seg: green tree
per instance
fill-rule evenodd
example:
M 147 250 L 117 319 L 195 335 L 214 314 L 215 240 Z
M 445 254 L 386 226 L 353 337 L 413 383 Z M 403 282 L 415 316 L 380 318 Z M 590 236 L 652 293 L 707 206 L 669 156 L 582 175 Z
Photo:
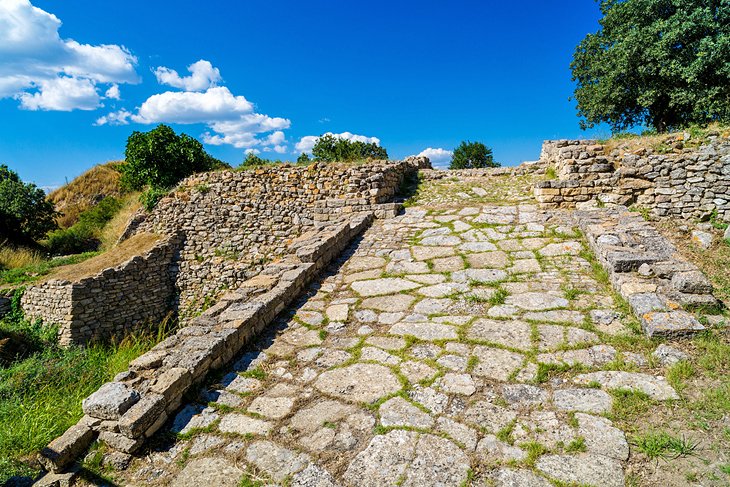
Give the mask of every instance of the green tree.
M 499 167 L 500 164 L 494 161 L 493 156 L 492 149 L 488 147 L 484 144 L 479 142 L 462 141 L 458 147 L 454 150 L 450 165 L 450 169 L 469 169 L 480 168 Z
M 53 204 L 46 200 L 45 192 L 31 183 L 23 183 L 16 172 L 12 171 L 5 165 L 0 165 L 0 242 L 6 240 L 17 243 L 28 243 L 42 238 L 57 226 L 55 220 L 56 213 Z
M 304 152 L 300 154 L 300 155 L 297 159 L 297 163 L 306 163 L 310 162 L 311 159 L 307 153 Z
M 387 150 L 375 143 L 367 143 L 359 141 L 352 141 L 329 134 L 324 134 L 318 138 L 312 150 L 313 160 L 327 162 L 348 162 L 360 160 L 375 159 L 388 159 Z
M 270 161 L 260 157 L 253 152 L 249 152 L 246 156 L 241 165 L 243 167 L 251 167 L 264 165 L 270 162 Z
M 730 0 L 600 0 L 600 8 L 603 15 L 598 32 L 589 35 L 577 46 L 571 66 L 573 79 L 578 84 L 574 95 L 583 129 L 605 122 L 616 132 L 640 125 L 650 126 L 660 132 L 693 124 L 730 120 Z
M 171 127 L 162 124 L 148 132 L 133 132 L 128 139 L 125 153 L 126 163 L 120 167 L 123 185 L 133 190 L 139 190 L 146 186 L 157 189 L 168 189 L 184 178 L 194 173 L 212 170 L 226 165 L 208 154 L 199 141 L 185 134 L 177 135 Z

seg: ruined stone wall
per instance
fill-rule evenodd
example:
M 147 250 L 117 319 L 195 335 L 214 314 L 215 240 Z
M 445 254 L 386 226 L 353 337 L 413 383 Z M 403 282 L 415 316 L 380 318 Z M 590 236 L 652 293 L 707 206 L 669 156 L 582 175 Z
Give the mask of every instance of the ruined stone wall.
M 687 147 L 684 141 L 675 138 L 661 145 L 661 149 L 642 148 L 630 151 L 617 149 L 607 154 L 604 146 L 592 141 L 545 141 L 540 161 L 555 168 L 558 179 L 538 183 L 535 192 L 536 198 L 546 208 L 575 207 L 577 203 L 595 200 L 605 203 L 631 205 L 648 208 L 654 216 L 702 219 L 714 214 L 721 220 L 730 222 L 730 136 L 711 135 L 698 147 Z
M 331 221 L 349 213 L 372 211 L 379 217 L 394 216 L 398 207 L 390 203 L 405 178 L 429 162 L 417 158 L 397 162 L 379 161 L 363 164 L 332 164 L 318 163 L 307 166 L 268 166 L 242 171 L 224 171 L 200 174 L 185 179 L 173 193 L 160 201 L 155 209 L 142 221 L 138 219 L 133 233 L 146 232 L 168 233 L 174 231 L 182 233 L 183 239 L 176 282 L 179 293 L 178 310 L 183 318 L 203 309 L 219 295 L 258 273 L 266 263 L 284 254 L 290 241 L 319 222 Z
M 95 275 L 73 282 L 58 280 L 50 280 L 27 289 L 21 299 L 21 306 L 29 320 L 39 319 L 59 326 L 59 340 L 62 345 L 108 339 L 112 337 L 120 337 L 140 326 L 161 321 L 169 311 L 175 294 L 173 265 L 180 243 L 180 238 L 174 235 L 160 241 L 150 250 L 115 267 L 106 269 Z

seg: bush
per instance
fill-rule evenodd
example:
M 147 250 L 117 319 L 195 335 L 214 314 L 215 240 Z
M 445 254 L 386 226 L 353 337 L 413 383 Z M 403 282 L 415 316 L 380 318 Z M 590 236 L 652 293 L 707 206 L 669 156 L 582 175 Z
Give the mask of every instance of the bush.
M 347 162 L 371 159 L 388 159 L 388 154 L 386 149 L 375 143 L 366 143 L 359 141 L 352 141 L 329 134 L 324 134 L 318 138 L 312 150 L 313 160 L 328 162 Z
M 143 207 L 149 212 L 153 209 L 156 205 L 168 192 L 168 190 L 151 187 L 146 190 L 140 195 L 140 201 Z
M 207 153 L 200 142 L 184 133 L 178 135 L 168 126 L 162 124 L 148 132 L 133 132 L 128 139 L 125 152 L 126 163 L 120 167 L 122 174 L 122 184 L 126 187 L 133 190 L 140 190 L 147 186 L 155 188 L 171 188 L 181 180 L 194 173 L 207 171 L 227 166 L 226 164 L 214 158 Z
M 74 254 L 97 250 L 100 244 L 100 236 L 103 228 L 116 214 L 123 205 L 119 199 L 112 197 L 106 197 L 95 206 L 80 214 L 77 223 L 67 229 L 61 229 L 51 232 L 44 243 L 49 252 L 53 255 L 65 255 Z
M 252 167 L 264 165 L 271 162 L 258 156 L 254 152 L 249 152 L 246 156 L 241 165 L 241 167 Z
M 494 161 L 491 149 L 482 143 L 478 142 L 462 141 L 458 147 L 454 151 L 450 165 L 450 169 L 469 169 L 480 168 L 499 167 L 500 164 Z
M 305 164 L 311 161 L 311 160 L 308 154 L 303 152 L 300 155 L 297 159 L 297 163 L 300 163 Z
M 16 172 L 12 171 L 5 165 L 0 165 L 0 241 L 7 240 L 17 243 L 28 243 L 41 238 L 49 231 L 56 228 L 55 218 L 56 214 L 52 203 L 48 202 L 44 192 L 31 183 L 23 183 Z

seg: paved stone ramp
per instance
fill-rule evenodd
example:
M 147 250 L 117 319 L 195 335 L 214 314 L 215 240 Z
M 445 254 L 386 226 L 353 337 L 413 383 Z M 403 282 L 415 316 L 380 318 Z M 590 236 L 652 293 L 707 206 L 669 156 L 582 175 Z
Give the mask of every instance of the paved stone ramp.
M 305 299 L 219 379 L 201 391 L 198 401 L 186 405 L 171 428 L 180 435 L 172 442 L 159 439 L 156 446 L 123 474 L 131 484 L 238 485 L 241 479 L 294 486 L 451 486 L 467 485 L 548 486 L 552 481 L 599 486 L 622 486 L 629 449 L 625 436 L 605 416 L 612 408 L 611 388 L 639 389 L 659 400 L 677 397 L 664 378 L 641 373 L 645 357 L 616 351 L 604 339 L 625 329 L 609 290 L 594 279 L 582 242 L 567 214 L 542 211 L 519 195 L 513 205 L 487 204 L 490 182 L 473 179 L 459 182 L 458 191 L 444 191 L 453 181 L 433 182 L 423 189 L 428 206 L 413 206 L 397 218 L 377 221 Z M 613 364 L 635 362 L 635 372 L 616 371 Z

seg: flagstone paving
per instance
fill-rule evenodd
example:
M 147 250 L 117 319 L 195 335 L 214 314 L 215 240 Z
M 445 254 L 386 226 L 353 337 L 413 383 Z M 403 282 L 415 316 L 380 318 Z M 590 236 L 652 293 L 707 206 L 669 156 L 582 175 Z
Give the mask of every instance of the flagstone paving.
M 175 422 L 177 440 L 159 440 L 153 451 L 135 461 L 125 474 L 129 482 L 180 485 L 236 485 L 243 478 L 293 486 L 471 485 L 546 486 L 555 483 L 622 487 L 630 448 L 623 432 L 604 416 L 612 410 L 612 388 L 637 389 L 661 401 L 677 395 L 664 378 L 641 371 L 648 357 L 621 352 L 613 335 L 625 332 L 621 312 L 608 286 L 597 279 L 580 235 L 574 231 L 568 214 L 540 211 L 523 192 L 500 190 L 501 205 L 489 202 L 490 188 L 473 181 L 446 181 L 418 199 L 401 217 L 376 221 L 350 251 L 280 322 L 219 379 L 208 384 Z M 632 361 L 633 372 L 617 371 L 616 365 Z

